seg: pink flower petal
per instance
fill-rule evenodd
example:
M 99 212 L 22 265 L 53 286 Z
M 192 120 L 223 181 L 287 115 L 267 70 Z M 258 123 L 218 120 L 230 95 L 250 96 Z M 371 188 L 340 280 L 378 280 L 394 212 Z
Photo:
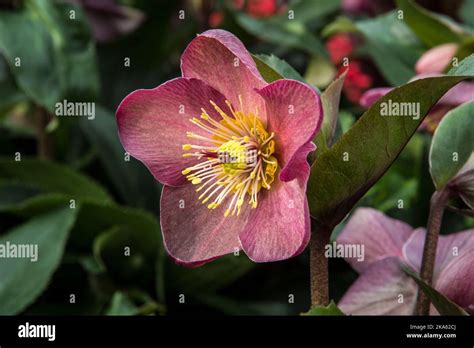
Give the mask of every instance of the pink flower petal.
M 360 273 L 365 271 L 372 263 L 387 257 L 395 256 L 402 257 L 402 248 L 405 242 L 409 237 L 413 229 L 410 225 L 398 220 L 390 218 L 377 210 L 370 208 L 358 208 L 353 214 L 337 239 L 338 244 L 357 244 L 364 245 L 365 249 L 365 257 L 364 261 L 360 262 L 355 258 L 347 258 L 346 261 L 356 270 Z
M 469 230 L 447 235 L 442 235 L 439 237 L 436 257 L 436 262 L 434 272 L 434 278 L 435 282 L 439 276 L 451 263 L 456 261 L 462 255 L 474 249 L 474 230 Z M 426 233 L 425 228 L 417 228 L 403 246 L 403 257 L 405 261 L 412 268 L 417 271 L 420 269 Z
M 409 315 L 413 314 L 416 299 L 417 289 L 416 283 L 407 275 L 403 271 L 400 266 L 400 260 L 396 257 L 389 257 L 371 264 L 359 277 L 352 285 L 339 302 L 338 306 L 345 314 L 360 315 Z
M 446 92 L 440 99 L 436 104 L 435 107 L 442 106 L 457 106 L 464 103 L 474 100 L 474 83 L 462 81 Z M 424 73 L 415 76 L 409 81 L 413 81 L 433 77 L 439 77 L 445 75 L 438 73 Z
M 462 82 L 452 88 L 446 93 L 443 96 L 435 105 L 435 107 L 444 106 L 455 106 L 474 100 L 474 83 L 470 82 Z M 382 97 L 390 92 L 394 88 L 386 87 L 380 87 L 378 88 L 374 88 L 367 91 L 363 94 L 359 101 L 360 105 L 365 108 L 369 108 L 374 104 Z M 443 76 L 442 74 L 426 73 L 425 74 L 417 75 L 410 80 L 411 81 L 432 77 Z
M 436 282 L 436 286 L 437 290 L 462 307 L 466 309 L 469 313 L 474 314 L 474 247 L 459 254 L 459 256 L 452 258 L 448 265 L 441 271 Z M 473 235 L 474 231 L 471 231 L 470 236 L 470 240 L 474 239 Z
M 270 190 L 262 189 L 259 194 L 257 208 L 251 210 L 247 224 L 240 234 L 240 238 L 243 250 L 254 262 L 266 262 L 282 260 L 295 256 L 303 251 L 310 239 L 310 216 L 305 191 L 306 179 L 300 178 L 289 182 L 277 180 L 272 184 Z
M 362 107 L 367 108 L 371 107 L 374 104 L 382 97 L 386 94 L 390 92 L 393 88 L 387 87 L 378 87 L 380 88 L 376 88 L 370 89 L 363 94 L 359 101 L 359 103 Z
M 218 92 L 201 81 L 194 79 L 177 78 L 169 81 L 153 89 L 147 90 L 143 89 L 132 92 L 122 102 L 116 112 L 116 116 L 120 138 L 123 146 L 130 154 L 144 163 L 158 181 L 171 186 L 178 186 L 183 184 L 187 181 L 181 171 L 197 161 L 191 157 L 183 158 L 183 152 L 182 145 L 187 144 L 191 141 L 186 135 L 187 130 L 201 135 L 210 136 L 207 133 L 190 122 L 190 118 L 199 117 L 203 106 L 212 117 L 220 120 L 221 118 L 210 104 L 208 100 L 212 100 L 223 109 L 227 111 L 223 96 Z M 193 140 L 193 144 L 204 144 L 200 142 Z
M 201 34 L 190 43 L 183 53 L 181 60 L 181 68 L 183 77 L 188 77 L 201 79 L 222 93 L 233 105 L 236 109 L 240 110 L 239 94 L 243 102 L 243 112 L 255 112 L 258 107 L 258 115 L 265 124 L 266 117 L 262 98 L 254 91 L 254 88 L 261 88 L 267 84 L 261 77 L 251 56 L 239 39 L 229 32 L 218 29 L 213 30 L 209 30 Z
M 453 191 L 457 193 L 464 202 L 470 209 L 474 209 L 474 152 L 472 152 L 470 156 L 458 172 L 455 177 L 451 180 L 450 185 Z
M 443 45 L 436 46 L 428 50 L 420 57 L 415 66 L 415 70 L 417 74 L 430 73 L 442 73 L 446 67 L 450 64 L 452 59 L 455 55 L 457 51 L 459 46 L 453 43 L 441 44 Z
M 474 229 L 471 229 L 460 232 L 447 235 L 443 235 L 439 237 L 437 252 L 437 264 L 440 270 L 444 270 L 449 267 L 451 263 L 456 261 L 459 257 L 468 252 L 474 249 Z
M 281 170 L 280 175 L 280 179 L 284 181 L 288 181 L 293 179 L 303 170 L 305 165 L 301 158 L 306 158 L 308 152 L 315 148 L 307 146 L 321 126 L 323 115 L 321 103 L 319 95 L 310 87 L 303 83 L 293 80 L 278 80 L 257 91 L 265 99 L 268 127 L 268 131 L 275 132 L 276 150 Z
M 436 105 L 440 104 L 442 105 L 457 106 L 470 101 L 474 100 L 474 82 L 461 82 L 452 88 L 440 99 Z
M 423 251 L 423 247 L 426 234 L 426 228 L 416 228 L 413 232 L 409 238 L 408 238 L 403 246 L 402 251 L 403 259 L 411 268 L 417 272 L 421 271 L 420 270 L 421 262 Z
M 202 204 L 198 199 L 199 194 L 195 190 L 193 185 L 188 184 L 177 188 L 173 188 L 165 186 L 162 193 L 160 211 L 161 226 L 165 247 L 170 256 L 178 263 L 192 267 L 199 266 L 220 256 L 240 250 L 239 232 L 246 223 L 249 207 L 243 204 L 241 213 L 238 217 L 234 216 L 224 217 L 224 213 L 227 208 L 225 204 L 214 209 L 208 209 L 206 204 Z
M 436 289 L 453 301 L 461 306 L 471 313 L 474 313 L 474 230 L 470 230 L 446 235 L 439 236 L 435 267 L 433 277 L 433 283 Z M 419 228 L 413 234 L 407 241 L 403 249 L 404 258 L 409 265 L 416 270 L 419 271 L 421 264 L 423 249 L 426 233 L 425 229 Z

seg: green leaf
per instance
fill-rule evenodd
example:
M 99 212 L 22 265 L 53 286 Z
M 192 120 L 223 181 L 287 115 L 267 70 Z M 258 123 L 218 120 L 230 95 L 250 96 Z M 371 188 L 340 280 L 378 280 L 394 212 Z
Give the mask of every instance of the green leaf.
M 20 162 L 12 159 L 0 158 L 0 183 L 11 182 L 19 182 L 46 193 L 61 193 L 67 195 L 72 199 L 87 199 L 111 203 L 112 199 L 103 188 L 89 178 L 72 170 L 68 167 L 51 162 L 34 159 L 28 159 L 22 158 Z
M 439 292 L 424 281 L 412 270 L 406 266 L 402 266 L 402 270 L 407 274 L 414 280 L 429 299 L 441 315 L 457 315 L 468 316 L 469 314 L 462 308 Z
M 324 39 L 334 34 L 339 33 L 350 33 L 352 32 L 357 34 L 358 30 L 354 23 L 348 18 L 346 17 L 341 16 L 337 18 L 332 22 L 322 29 L 321 35 Z
M 213 293 L 227 286 L 235 281 L 251 270 L 256 265 L 243 255 L 236 256 L 232 255 L 227 255 L 198 268 L 190 269 L 175 265 L 171 265 L 169 283 L 173 288 L 188 292 L 189 294 L 196 293 Z
M 395 208 L 400 208 L 399 204 L 402 203 L 404 208 L 411 208 L 420 194 L 420 186 L 419 181 L 425 179 L 419 175 L 423 172 L 424 158 L 423 156 L 427 141 L 425 135 L 420 133 L 415 133 L 401 153 L 382 177 L 364 196 L 358 205 L 376 207 L 378 211 L 386 212 Z
M 77 220 L 70 234 L 69 243 L 72 249 L 80 252 L 89 251 L 94 243 L 99 265 L 108 271 L 111 277 L 119 282 L 126 278 L 135 277 L 135 284 L 142 282 L 148 284 L 154 280 L 159 301 L 164 302 L 165 291 L 164 286 L 164 251 L 159 224 L 154 216 L 143 210 L 120 206 L 106 202 L 96 201 L 87 199 L 82 201 L 79 211 Z M 69 205 L 70 196 L 58 193 L 41 194 L 30 197 L 25 193 L 25 199 L 21 201 L 21 190 L 18 194 L 19 198 L 3 209 L 13 214 L 23 217 L 32 217 L 46 212 L 59 206 Z M 124 250 L 126 246 L 131 247 L 130 257 L 124 257 Z M 101 267 L 95 267 L 98 271 Z
M 0 315 L 10 315 L 19 313 L 29 305 L 43 292 L 60 262 L 68 236 L 76 218 L 77 210 L 66 207 L 37 217 L 13 229 L 0 237 L 0 245 L 4 246 L 9 242 L 10 246 L 24 244 L 37 245 L 37 261 L 33 262 L 28 258 L 10 258 L 2 259 L 2 267 L 0 267 Z
M 327 87 L 333 80 L 336 75 L 337 71 L 333 64 L 325 58 L 318 55 L 313 55 L 308 64 L 304 77 L 305 80 L 308 84 L 322 88 Z
M 271 56 L 260 54 L 252 55 L 252 56 L 260 73 L 266 82 L 270 83 L 277 80 L 282 79 L 292 79 L 297 80 L 301 82 L 309 84 L 319 93 L 320 93 L 319 89 L 313 84 L 309 83 L 292 67 L 285 61 L 273 55 L 269 55 Z
M 35 194 L 32 190 L 30 197 L 25 195 L 21 200 L 22 191 L 29 189 L 33 190 L 37 189 L 32 189 L 27 186 L 20 183 L 6 183 L 5 188 L 12 191 L 9 196 L 16 195 L 18 199 L 13 199 L 8 202 L 6 198 L 4 203 L 0 206 L 0 211 L 26 218 L 28 218 L 45 213 L 60 206 L 69 205 L 71 201 L 69 197 L 59 193 L 44 194 L 40 192 Z
M 17 103 L 25 100 L 25 95 L 20 91 L 16 85 L 5 61 L 1 56 L 0 58 L 0 113 L 2 113 Z
M 321 18 L 334 12 L 339 9 L 341 4 L 341 0 L 319 0 L 316 2 L 313 0 L 296 0 L 292 1 L 288 7 L 288 11 L 293 10 L 294 12 L 294 20 L 302 22 L 311 22 L 316 21 Z
M 457 50 L 454 56 L 458 60 L 462 60 L 471 55 L 473 51 L 474 53 L 474 36 L 470 36 L 462 41 Z M 448 68 L 452 68 L 453 66 L 454 60 L 453 58 L 451 62 L 447 67 Z
M 430 151 L 430 172 L 437 190 L 442 189 L 460 170 L 465 164 L 474 151 L 474 101 L 462 105 L 452 110 L 445 115 L 438 126 L 434 134 Z
M 161 238 L 160 227 L 155 217 L 149 213 L 143 210 L 100 202 L 92 202 L 88 201 L 83 204 L 80 212 L 78 220 L 71 235 L 71 242 L 80 247 L 88 248 L 99 235 L 105 231 L 108 231 L 116 227 L 134 231 L 139 239 L 149 240 L 150 248 L 155 248 L 160 242 Z
M 452 87 L 468 77 L 444 76 L 417 80 L 395 89 L 383 97 L 367 110 L 348 132 L 344 134 L 332 148 L 318 156 L 312 167 L 307 192 L 311 215 L 321 223 L 331 226 L 335 226 L 344 218 L 354 205 L 380 178 L 390 166 L 405 146 L 433 105 Z M 380 116 L 381 103 L 387 104 L 390 99 L 394 103 L 419 103 L 419 118 L 402 116 Z
M 380 211 L 386 212 L 397 207 L 400 201 L 407 205 L 417 197 L 418 182 L 416 178 L 411 178 L 407 179 L 396 173 L 388 173 L 377 183 L 381 185 L 375 185 L 367 194 L 367 201 L 364 196 L 364 202 L 369 201 L 371 202 L 363 205 L 374 206 Z
M 255 57 L 269 66 L 282 77 L 288 79 L 292 79 L 300 81 L 305 82 L 302 76 L 290 65 L 285 61 L 279 58 L 272 54 L 270 55 L 260 54 L 256 54 Z
M 332 82 L 328 87 L 321 95 L 321 100 L 323 108 L 323 115 L 324 113 L 323 123 L 320 130 L 313 140 L 316 145 L 318 150 L 313 152 L 309 155 L 309 162 L 313 163 L 317 156 L 319 156 L 326 151 L 332 146 L 338 122 L 339 106 L 340 96 L 346 73 L 346 72 Z
M 271 56 L 260 54 L 252 55 L 260 74 L 267 83 L 270 83 L 280 79 L 292 79 L 297 80 L 304 83 L 310 84 L 312 88 L 316 90 L 319 95 L 321 91 L 314 85 L 305 80 L 296 70 L 283 60 L 273 55 L 269 55 Z
M 154 279 L 158 298 L 163 303 L 165 294 L 163 263 L 165 258 L 159 223 L 154 216 L 143 210 L 119 206 L 108 202 L 86 199 L 81 202 L 77 220 L 70 234 L 69 243 L 72 249 L 82 253 L 91 250 L 91 245 L 96 244 L 96 255 L 103 269 L 107 269 L 114 280 L 122 281 L 126 278 L 139 276 L 135 284 L 142 281 L 148 285 Z M 17 196 L 16 200 L 0 205 L 0 210 L 23 217 L 33 217 L 47 212 L 60 206 L 69 205 L 70 196 L 61 193 L 31 194 L 25 189 L 29 186 L 22 186 L 18 184 L 18 186 L 7 186 L 11 192 L 17 189 L 11 196 Z M 131 247 L 130 257 L 123 257 L 125 246 Z M 95 267 L 98 271 L 101 267 Z
M 270 42 L 283 46 L 291 47 L 303 50 L 306 52 L 313 54 L 326 56 L 327 54 L 321 41 L 308 30 L 302 22 L 295 20 L 290 20 L 286 17 L 273 17 L 266 19 L 257 19 L 242 13 L 234 13 L 238 24 L 251 34 L 264 40 Z
M 353 114 L 345 110 L 340 110 L 339 113 L 338 117 L 338 121 L 339 121 L 336 126 L 336 130 L 335 134 L 333 138 L 333 143 L 337 140 L 345 133 L 350 129 L 355 122 L 355 118 Z
M 461 17 L 462 21 L 474 28 L 474 15 L 473 17 L 474 11 L 474 1 L 470 0 L 465 0 L 461 6 L 461 7 L 459 11 L 459 16 Z
M 285 78 L 284 77 L 272 67 L 262 60 L 256 55 L 252 55 L 253 59 L 255 62 L 258 70 L 261 75 L 266 82 L 269 83 L 281 79 Z
M 320 133 L 315 138 L 315 143 L 318 147 L 327 148 L 331 147 L 333 142 L 333 137 L 334 137 L 338 120 L 340 96 L 341 94 L 344 81 L 347 71 L 346 71 L 331 83 L 328 87 L 321 95 L 321 99 L 324 115 Z M 324 136 L 325 144 L 321 143 Z
M 398 8 L 403 11 L 403 19 L 423 43 L 430 47 L 436 46 L 441 44 L 453 42 L 460 42 L 466 33 L 461 27 L 448 18 L 434 13 L 427 10 L 410 0 L 397 0 Z
M 21 9 L 14 11 L 4 10 L 0 12 L 0 50 L 10 67 L 19 88 L 36 103 L 45 107 L 52 113 L 56 103 L 65 99 L 76 99 L 82 101 L 97 97 L 99 87 L 97 70 L 95 58 L 95 45 L 91 37 L 86 17 L 79 7 L 67 3 L 44 0 L 26 0 L 24 5 Z M 76 18 L 72 21 L 69 17 L 73 9 Z
M 111 316 L 121 316 L 142 315 L 146 315 L 155 314 L 157 311 L 164 312 L 164 307 L 160 305 L 154 301 L 145 293 L 134 291 L 127 293 L 120 291 L 116 291 L 114 294 L 108 307 L 104 314 Z M 144 304 L 139 306 L 134 303 L 137 301 Z
M 122 292 L 118 291 L 114 293 L 111 302 L 104 315 L 113 316 L 127 316 L 136 315 L 138 312 L 138 307 L 129 299 L 127 295 Z
M 417 60 L 424 51 L 424 47 L 403 21 L 398 19 L 395 10 L 388 14 L 357 22 L 356 26 L 360 32 L 362 32 L 365 38 L 365 45 L 371 57 L 373 58 L 378 69 L 392 86 L 398 86 L 407 82 L 415 75 L 414 67 Z
M 328 306 L 313 306 L 308 312 L 304 313 L 302 313 L 302 315 L 307 316 L 318 316 L 316 315 L 323 316 L 345 316 L 345 315 L 337 306 L 333 300 L 332 299 Z
M 142 280 L 155 278 L 154 269 L 156 256 L 158 255 L 159 242 L 159 231 L 155 230 L 137 228 L 133 225 L 117 226 L 116 225 L 98 235 L 93 244 L 94 255 L 99 263 L 105 268 L 111 277 L 125 284 L 129 281 L 139 278 Z M 111 219 L 110 222 L 115 222 Z
M 165 298 L 163 263 L 165 258 L 164 250 L 159 223 L 154 216 L 143 210 L 97 202 L 87 202 L 82 205 L 77 222 L 71 234 L 70 243 L 80 250 L 89 249 L 91 244 L 95 245 L 95 254 L 108 271 L 109 275 L 116 281 L 120 283 L 133 278 L 135 283 L 148 284 L 154 278 L 159 301 L 163 303 Z M 130 247 L 130 256 L 124 255 L 125 247 Z
M 474 54 L 471 54 L 471 55 L 462 60 L 457 67 L 454 67 L 449 70 L 448 75 L 455 76 L 459 76 L 474 75 Z
M 113 184 L 121 199 L 131 205 L 138 207 L 146 207 L 150 209 L 154 209 L 158 200 L 160 195 L 159 184 L 143 164 L 132 158 L 125 160 L 125 151 L 118 137 L 118 132 L 117 127 L 113 113 L 96 104 L 96 114 L 94 119 L 81 118 L 79 121 L 80 128 L 96 150 L 100 160 L 110 180 Z
M 0 211 L 4 211 L 9 209 L 13 206 L 20 203 L 29 198 L 33 197 L 37 195 L 41 192 L 37 189 L 27 186 L 21 183 L 14 183 L 0 182 Z

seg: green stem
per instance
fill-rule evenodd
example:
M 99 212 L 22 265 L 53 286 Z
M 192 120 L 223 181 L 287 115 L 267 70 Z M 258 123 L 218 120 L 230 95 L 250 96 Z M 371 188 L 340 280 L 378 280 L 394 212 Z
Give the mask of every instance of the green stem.
M 312 233 L 310 243 L 310 272 L 311 294 L 311 302 L 312 306 L 327 306 L 329 303 L 329 292 L 328 269 L 328 259 L 325 255 L 325 248 L 327 244 L 329 244 L 332 229 L 324 225 L 318 223 L 312 219 Z
M 449 189 L 446 188 L 440 191 L 436 191 L 431 198 L 429 215 L 423 253 L 420 275 L 421 279 L 430 285 L 432 284 L 433 275 L 435 263 L 437 246 L 440 229 L 445 208 L 448 202 L 450 194 Z M 417 315 L 429 315 L 430 304 L 430 300 L 421 289 L 418 289 L 418 294 L 417 298 L 416 311 Z
M 52 149 L 53 149 L 50 137 L 46 134 L 46 128 L 48 124 L 50 119 L 50 115 L 48 113 L 45 109 L 41 107 L 37 107 L 36 111 L 36 115 L 37 141 L 37 146 L 38 157 L 41 159 L 51 160 L 53 156 L 52 153 Z

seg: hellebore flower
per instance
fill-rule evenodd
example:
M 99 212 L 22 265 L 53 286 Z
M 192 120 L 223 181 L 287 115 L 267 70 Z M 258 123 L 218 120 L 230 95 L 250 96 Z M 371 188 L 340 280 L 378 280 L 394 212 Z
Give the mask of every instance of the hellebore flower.
M 409 225 L 401 221 L 390 218 L 376 210 L 368 208 L 359 208 L 355 212 L 337 239 L 338 243 L 344 245 L 365 244 L 365 257 L 363 263 L 354 258 L 345 259 L 360 275 L 341 299 L 338 305 L 344 313 L 358 315 L 412 315 L 414 310 L 417 292 L 416 283 L 400 269 L 401 264 L 406 264 L 417 272 L 420 270 L 426 231 L 423 227 L 414 229 Z M 472 314 L 474 309 L 474 228 L 461 232 L 439 236 L 433 280 L 433 286 L 440 292 Z M 433 306 L 430 312 L 437 313 Z
M 310 216 L 305 192 L 309 171 L 307 155 L 316 148 L 311 141 L 321 125 L 322 111 L 319 95 L 310 87 L 295 80 L 278 80 L 269 84 L 261 77 L 251 56 L 242 43 L 232 34 L 223 30 L 209 30 L 196 37 L 185 50 L 181 59 L 182 77 L 171 80 L 151 90 L 137 90 L 126 97 L 119 106 L 116 115 L 121 142 L 127 151 L 146 165 L 157 180 L 164 184 L 161 199 L 160 219 L 166 249 L 176 262 L 190 266 L 197 266 L 223 255 L 243 249 L 252 260 L 259 262 L 282 260 L 299 254 L 307 245 L 310 235 Z

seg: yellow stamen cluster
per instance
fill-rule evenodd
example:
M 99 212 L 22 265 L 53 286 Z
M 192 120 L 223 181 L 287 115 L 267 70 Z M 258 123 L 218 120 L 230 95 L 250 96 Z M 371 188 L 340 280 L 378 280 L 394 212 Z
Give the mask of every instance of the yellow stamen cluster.
M 193 151 L 184 153 L 184 157 L 195 157 L 202 161 L 197 164 L 183 170 L 182 174 L 194 185 L 201 185 L 195 190 L 200 193 L 199 200 L 210 209 L 215 209 L 223 203 L 224 199 L 229 198 L 229 203 L 224 215 L 239 215 L 243 204 L 248 195 L 248 203 L 253 208 L 257 207 L 258 193 L 262 187 L 269 189 L 274 179 L 278 166 L 277 159 L 272 155 L 275 151 L 274 133 L 269 134 L 257 115 L 258 113 L 235 111 L 227 100 L 226 103 L 232 115 L 227 114 L 212 101 L 209 101 L 220 116 L 220 120 L 213 119 L 203 108 L 200 118 L 189 119 L 192 123 L 209 134 L 208 137 L 191 132 L 187 132 L 188 138 L 197 140 L 206 145 L 183 144 L 182 148 L 186 151 Z M 243 111 L 242 102 L 240 106 Z

